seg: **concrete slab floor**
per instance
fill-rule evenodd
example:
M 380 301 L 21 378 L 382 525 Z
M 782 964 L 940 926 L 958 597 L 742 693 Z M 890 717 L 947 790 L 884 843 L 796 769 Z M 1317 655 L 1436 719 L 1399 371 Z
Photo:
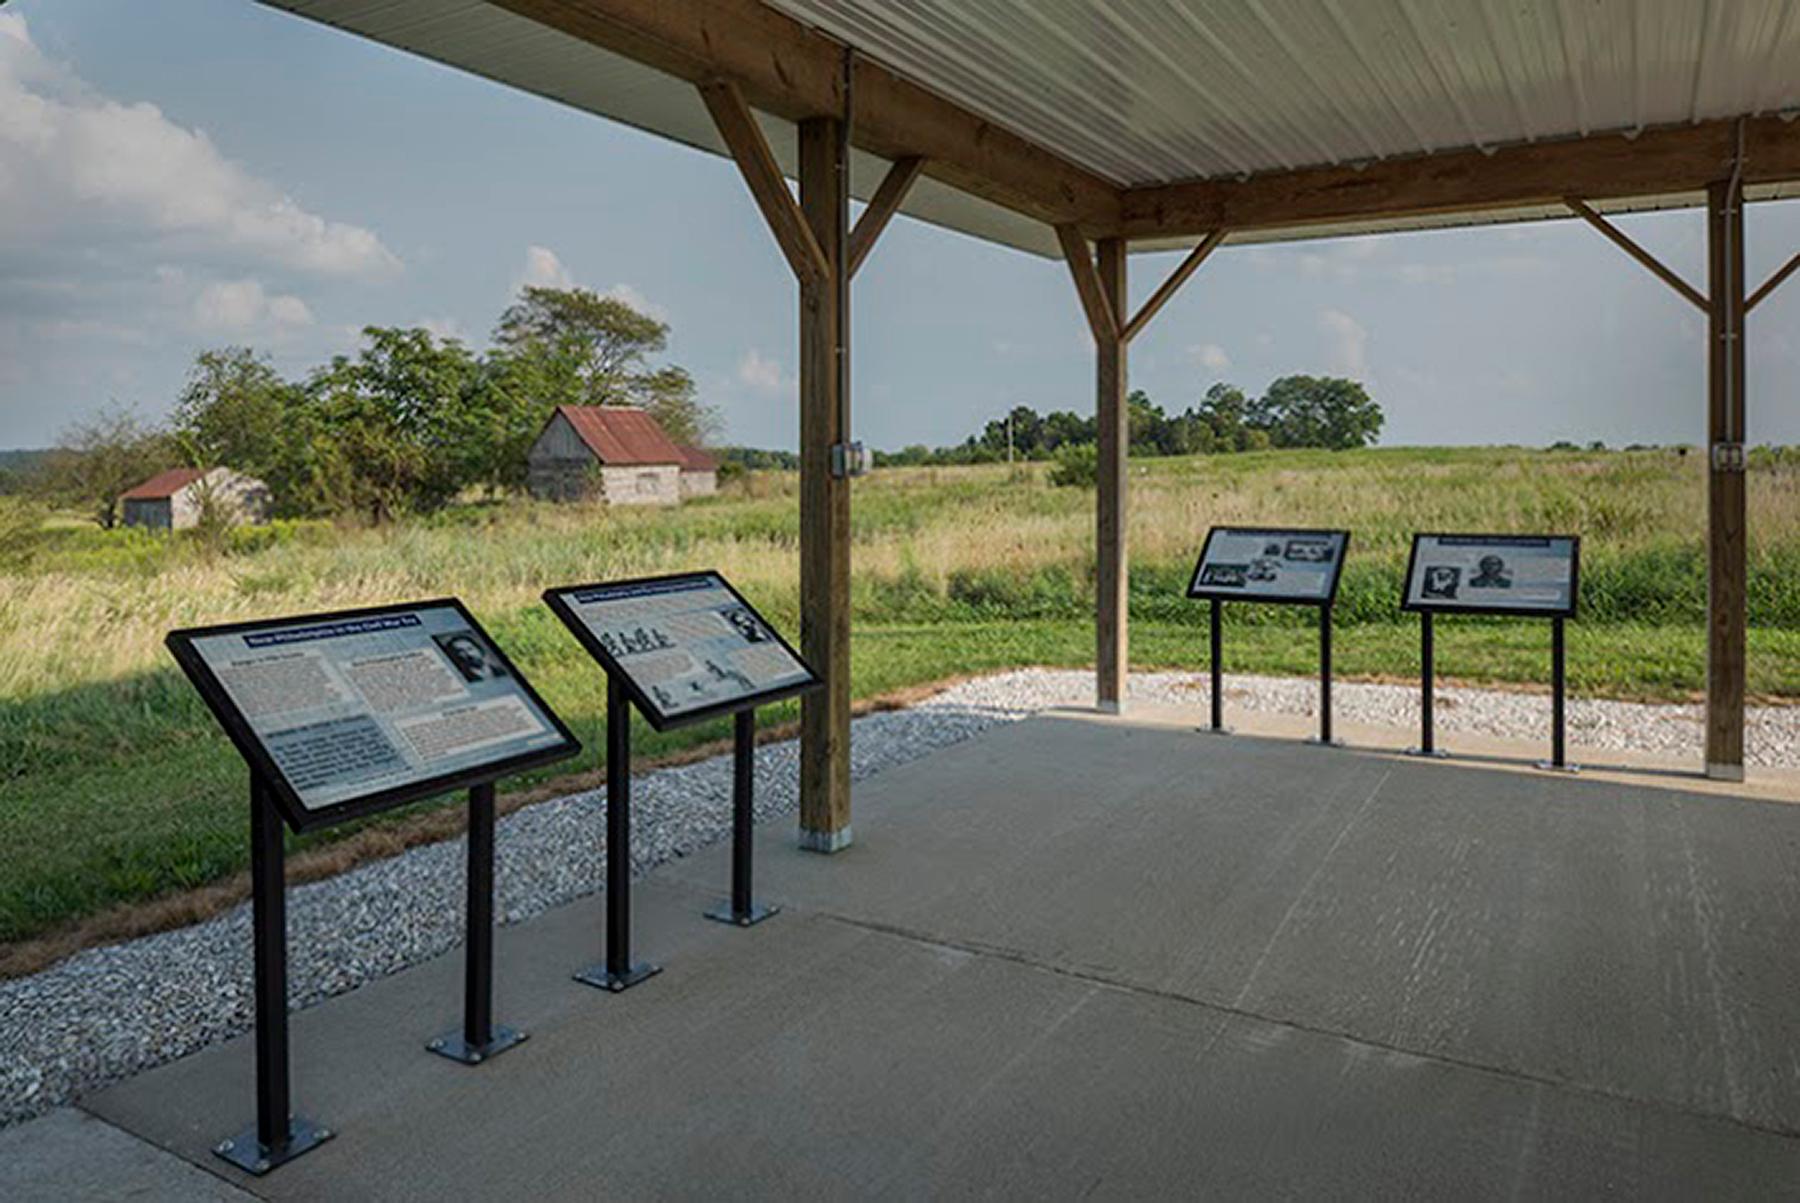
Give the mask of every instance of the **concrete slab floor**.
M 859 786 L 856 845 L 834 857 L 798 852 L 786 825 L 759 833 L 759 893 L 789 909 L 747 931 L 700 919 L 727 883 L 723 847 L 665 867 L 637 886 L 638 952 L 668 967 L 643 987 L 609 997 L 568 980 L 599 953 L 600 903 L 593 898 L 500 933 L 497 1017 L 533 1033 L 527 1044 L 474 1071 L 425 1054 L 422 1041 L 457 1020 L 461 957 L 447 956 L 294 1017 L 295 1109 L 337 1129 L 337 1139 L 259 1181 L 242 1180 L 207 1151 L 251 1117 L 252 1053 L 243 1039 L 149 1073 L 86 1102 L 100 1116 L 268 1198 L 455 1198 L 1270 1194 L 1475 1196 L 1788 1194 L 1800 1176 L 1800 961 L 1785 938 L 1800 907 L 1800 808 L 1554 776 L 1503 773 L 1267 740 L 1205 737 L 1173 724 L 1061 714 L 1010 725 Z

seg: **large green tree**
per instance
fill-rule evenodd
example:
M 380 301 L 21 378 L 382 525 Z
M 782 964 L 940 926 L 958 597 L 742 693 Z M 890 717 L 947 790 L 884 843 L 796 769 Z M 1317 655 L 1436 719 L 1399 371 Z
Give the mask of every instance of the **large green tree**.
M 310 379 L 303 423 L 310 443 L 313 481 L 326 508 L 360 513 L 379 523 L 401 513 L 439 508 L 489 468 L 489 419 L 478 384 L 478 361 L 459 341 L 436 339 L 425 329 L 365 328 L 365 343 L 356 357 L 339 356 Z
M 1369 446 L 1377 440 L 1385 419 L 1381 410 L 1360 383 L 1349 379 L 1292 375 L 1272 381 L 1260 402 L 1260 425 L 1267 429 L 1274 445 L 1282 447 L 1318 447 L 1339 450 Z
M 579 288 L 563 289 L 526 286 L 517 301 L 504 312 L 493 335 L 499 354 L 514 361 L 515 380 L 529 377 L 545 390 L 538 397 L 540 423 L 555 404 L 628 405 L 646 408 L 675 440 L 697 445 L 708 441 L 718 429 L 718 413 L 700 402 L 690 373 L 676 365 L 653 366 L 651 359 L 666 350 L 669 326 L 618 298 Z

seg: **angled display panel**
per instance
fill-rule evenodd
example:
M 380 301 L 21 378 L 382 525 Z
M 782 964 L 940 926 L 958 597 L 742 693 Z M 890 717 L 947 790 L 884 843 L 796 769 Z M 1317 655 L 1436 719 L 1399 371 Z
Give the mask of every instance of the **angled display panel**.
M 632 700 L 656 729 L 663 730 L 784 698 L 817 687 L 819 679 L 775 630 L 720 574 L 711 571 L 548 590 L 544 600 L 608 672 L 623 682 Z
M 1187 592 L 1190 598 L 1229 601 L 1330 605 L 1334 599 L 1349 539 L 1348 531 L 1332 530 L 1215 526 L 1209 531 Z
M 1576 614 L 1579 572 L 1579 537 L 1422 533 L 1414 535 L 1402 604 L 1404 610 L 1570 618 Z
M 264 781 L 287 822 L 296 830 L 310 829 L 562 759 L 579 751 L 579 743 L 458 600 L 443 600 L 176 631 L 165 642 L 245 759 Z

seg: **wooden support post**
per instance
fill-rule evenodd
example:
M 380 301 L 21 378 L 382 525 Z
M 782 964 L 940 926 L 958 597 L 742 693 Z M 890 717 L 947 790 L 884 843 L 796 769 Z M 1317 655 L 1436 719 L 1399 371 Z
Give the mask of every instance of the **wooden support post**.
M 838 119 L 813 117 L 799 124 L 800 206 L 810 235 L 824 254 L 827 270 L 824 280 L 800 280 L 800 551 L 801 641 L 804 656 L 823 679 L 824 688 L 807 695 L 802 701 L 800 842 L 806 850 L 834 852 L 850 844 L 850 479 L 834 472 L 833 447 L 848 440 L 848 403 L 839 361 L 845 352 L 847 315 L 844 311 L 848 204 L 847 171 Z
M 1745 345 L 1743 326 L 1745 304 L 1742 194 L 1732 183 L 1717 182 L 1708 186 L 1709 342 L 1708 375 L 1708 640 L 1706 730 L 1706 775 L 1723 780 L 1742 780 L 1745 714 L 1746 614 Z
M 1127 402 L 1128 346 L 1117 319 L 1127 304 L 1127 246 L 1122 239 L 1104 239 L 1098 244 L 1097 273 L 1101 298 L 1113 319 L 1103 337 L 1097 337 L 1097 411 L 1098 433 L 1096 564 L 1097 612 L 1097 702 L 1101 710 L 1115 712 L 1123 709 L 1128 671 L 1127 459 L 1129 446 L 1129 414 Z

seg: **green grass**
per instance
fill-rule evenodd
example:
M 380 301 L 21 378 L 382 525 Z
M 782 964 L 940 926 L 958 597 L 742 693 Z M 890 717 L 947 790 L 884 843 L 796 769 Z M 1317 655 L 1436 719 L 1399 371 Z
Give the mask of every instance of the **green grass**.
M 464 597 L 588 746 L 579 768 L 597 764 L 602 679 L 535 597 L 546 585 L 702 566 L 721 568 L 792 634 L 797 621 L 795 480 L 767 473 L 726 497 L 670 512 L 612 512 L 523 505 L 469 506 L 396 528 L 370 531 L 299 522 L 237 533 L 223 551 L 198 542 L 61 524 L 44 532 L 29 559 L 0 570 L 0 943 L 24 939 L 109 907 L 215 881 L 244 867 L 246 843 L 243 769 L 159 644 L 170 627 L 454 593 Z M 1342 676 L 1410 680 L 1417 671 L 1417 623 L 1396 608 L 1408 537 L 1414 528 L 1573 531 L 1583 536 L 1583 617 L 1570 628 L 1570 682 L 1577 695 L 1662 699 L 1691 697 L 1704 683 L 1703 486 L 1699 458 L 1667 452 L 1550 454 L 1509 449 L 1399 450 L 1353 453 L 1268 453 L 1132 463 L 1133 667 L 1198 669 L 1205 664 L 1205 608 L 1181 597 L 1200 536 L 1215 521 L 1348 525 L 1355 533 L 1338 606 L 1335 665 Z M 882 471 L 856 485 L 853 694 L 861 699 L 944 678 L 1035 664 L 1075 667 L 1092 664 L 1092 491 L 1051 487 L 1040 466 Z M 1792 456 L 1760 456 L 1751 470 L 1751 692 L 1800 699 L 1800 466 Z M 1547 679 L 1547 632 L 1542 623 L 1456 619 L 1440 623 L 1439 670 L 1444 677 L 1535 686 Z M 1310 676 L 1317 668 L 1311 611 L 1237 606 L 1228 608 L 1227 669 Z M 722 722 L 673 734 L 637 733 L 641 756 L 668 754 L 729 734 Z M 293 841 L 302 847 L 341 837 L 342 829 Z

